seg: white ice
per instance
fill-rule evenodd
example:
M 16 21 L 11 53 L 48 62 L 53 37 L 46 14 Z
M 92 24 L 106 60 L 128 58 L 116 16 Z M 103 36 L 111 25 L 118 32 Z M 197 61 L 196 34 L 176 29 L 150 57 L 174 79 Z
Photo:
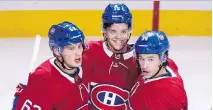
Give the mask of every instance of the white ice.
M 212 105 L 212 69 L 211 71 L 212 65 L 212 37 L 187 37 L 182 36 L 174 37 L 169 37 L 171 45 L 170 57 L 176 62 L 179 67 L 179 71 L 182 76 L 184 81 L 185 87 L 188 97 L 189 106 L 189 110 L 209 110 Z M 32 51 L 34 43 L 34 39 L 29 38 L 27 39 L 13 38 L 15 39 L 0 39 L 0 66 L 1 70 L 0 77 L 0 110 L 11 110 L 13 95 L 16 86 L 20 81 L 27 80 L 27 76 L 29 72 L 30 63 L 32 55 Z M 49 50 L 47 38 L 42 38 L 40 49 L 37 62 L 36 62 L 35 66 L 37 66 L 48 58 L 52 56 L 51 51 Z M 102 37 L 89 37 L 86 39 L 91 40 L 91 39 L 96 40 L 100 39 Z M 133 38 L 132 42 L 134 42 L 136 37 L 131 37 Z

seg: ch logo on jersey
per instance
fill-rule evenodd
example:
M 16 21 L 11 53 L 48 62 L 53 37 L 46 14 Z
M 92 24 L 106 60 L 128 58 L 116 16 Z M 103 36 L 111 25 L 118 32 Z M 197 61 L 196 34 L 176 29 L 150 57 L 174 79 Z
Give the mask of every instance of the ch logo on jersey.
M 90 93 L 90 100 L 91 102 L 97 109 L 106 110 L 112 109 L 113 106 L 113 109 L 118 109 L 123 110 L 127 108 L 128 104 L 125 103 L 128 101 L 129 91 L 125 90 L 123 90 L 123 89 L 113 85 L 105 84 L 99 84 L 92 88 L 91 92 Z

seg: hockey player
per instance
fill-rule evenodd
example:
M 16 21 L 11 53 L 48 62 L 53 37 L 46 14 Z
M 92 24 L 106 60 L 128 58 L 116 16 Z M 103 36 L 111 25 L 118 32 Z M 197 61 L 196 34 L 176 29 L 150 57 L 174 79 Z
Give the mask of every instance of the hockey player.
M 132 89 L 130 99 L 130 103 L 133 109 L 136 110 L 187 110 L 188 105 L 187 98 L 182 79 L 179 73 L 178 72 L 178 68 L 174 62 L 174 61 L 168 58 L 169 44 L 168 38 L 167 37 L 164 32 L 158 31 L 146 31 L 138 38 L 135 44 L 135 49 L 137 61 L 139 64 L 142 73 L 139 77 L 137 82 Z
M 73 24 L 69 22 L 64 22 L 57 25 L 53 25 L 50 29 L 48 34 L 49 40 L 49 46 L 53 53 L 54 57 L 47 60 L 38 67 L 36 69 L 33 73 L 30 74 L 27 85 L 19 95 L 19 98 L 16 105 L 15 110 L 79 110 L 86 109 L 84 108 L 88 101 L 89 100 L 87 76 L 86 76 L 85 72 L 89 71 L 83 64 L 82 66 L 82 54 L 84 50 L 85 46 L 84 40 L 85 38 L 82 31 L 78 27 Z M 85 58 L 83 61 L 84 62 L 87 60 Z
M 90 101 L 89 108 L 91 109 L 106 110 L 110 110 L 114 109 L 119 110 L 123 110 L 127 108 L 127 104 L 125 104 L 128 100 L 129 91 L 132 87 L 138 78 L 138 74 L 136 64 L 133 57 L 133 45 L 126 44 L 130 39 L 132 28 L 132 15 L 128 7 L 124 4 L 109 4 L 105 9 L 102 15 L 102 31 L 104 40 L 98 41 L 92 41 L 88 43 L 88 48 L 85 52 L 84 55 L 90 59 L 93 72 L 90 76 L 91 83 L 90 84 Z

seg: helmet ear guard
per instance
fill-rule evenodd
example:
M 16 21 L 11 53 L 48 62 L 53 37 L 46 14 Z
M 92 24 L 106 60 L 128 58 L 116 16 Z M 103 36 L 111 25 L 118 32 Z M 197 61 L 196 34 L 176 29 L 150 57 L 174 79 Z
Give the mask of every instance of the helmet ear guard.
M 167 58 L 164 54 L 162 57 L 163 57 L 161 61 L 162 61 L 162 63 L 166 62 Z
M 63 54 L 62 53 L 63 48 L 61 47 L 57 47 L 57 52 L 58 50 L 59 54 Z
M 159 54 L 160 60 L 163 64 L 164 63 L 167 61 L 168 55 L 165 54 L 169 52 L 167 51 L 165 52 L 163 52 Z
M 163 52 L 161 56 L 161 59 L 160 59 L 162 63 L 161 65 L 164 67 L 168 65 L 168 51 L 164 52 Z

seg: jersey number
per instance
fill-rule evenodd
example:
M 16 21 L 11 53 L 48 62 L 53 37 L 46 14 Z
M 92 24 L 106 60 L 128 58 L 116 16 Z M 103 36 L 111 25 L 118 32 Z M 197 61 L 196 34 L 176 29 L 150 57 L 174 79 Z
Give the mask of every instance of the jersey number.
M 33 109 L 41 110 L 41 107 L 35 104 L 33 105 L 31 101 L 28 99 L 24 102 L 24 103 L 21 109 L 22 110 L 27 110 L 25 109 L 30 110 L 31 106 Z

